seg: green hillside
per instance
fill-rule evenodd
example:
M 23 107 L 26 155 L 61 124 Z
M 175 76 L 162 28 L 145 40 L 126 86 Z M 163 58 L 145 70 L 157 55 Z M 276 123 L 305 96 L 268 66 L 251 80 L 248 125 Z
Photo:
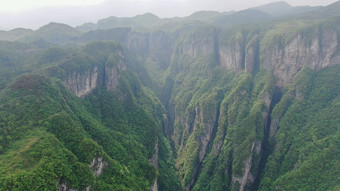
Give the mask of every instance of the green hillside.
M 280 2 L 237 12 L 223 13 L 208 11 L 197 12 L 188 17 L 163 19 L 149 13 L 133 17 L 120 18 L 110 17 L 93 24 L 88 23 L 75 28 L 63 24 L 51 23 L 35 31 L 20 29 L 0 33 L 0 191 L 48 190 L 69 191 L 145 190 L 158 191 L 178 190 L 195 191 L 225 190 L 230 191 L 334 191 L 340 189 L 340 21 L 339 2 L 325 7 L 293 7 Z

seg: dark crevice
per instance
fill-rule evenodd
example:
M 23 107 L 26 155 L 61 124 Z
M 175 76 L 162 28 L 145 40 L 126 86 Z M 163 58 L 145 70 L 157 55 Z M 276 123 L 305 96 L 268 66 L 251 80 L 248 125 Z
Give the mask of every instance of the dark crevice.
M 202 166 L 202 162 L 198 162 L 198 165 L 194 174 L 194 176 L 192 180 L 194 181 L 187 186 L 191 186 L 189 188 L 189 190 L 193 190 L 192 189 L 197 181 L 198 178 L 201 172 Z M 197 160 L 199 160 L 198 158 Z
M 257 40 L 256 44 L 255 53 L 254 69 L 254 73 L 257 73 L 260 69 L 260 40 Z
M 261 149 L 261 153 L 259 165 L 259 169 L 256 175 L 256 177 L 253 185 L 251 190 L 254 191 L 258 190 L 264 171 L 265 165 L 266 167 L 267 160 L 269 156 L 272 152 L 272 149 L 269 144 L 270 127 L 271 121 L 271 117 L 272 111 L 276 104 L 281 100 L 282 94 L 282 93 L 280 89 L 281 88 L 275 87 L 270 105 L 267 122 L 265 124 L 263 141 L 262 142 Z
M 214 54 L 216 65 L 218 66 L 220 63 L 219 48 L 220 44 L 219 46 L 219 41 L 218 37 L 219 35 L 217 31 L 215 29 L 214 38 L 214 46 L 215 56 Z
M 171 140 L 171 136 L 173 132 L 174 122 L 174 107 L 171 101 L 171 97 L 174 85 L 174 81 L 171 77 L 167 77 L 165 80 L 163 87 L 161 88 L 160 99 L 160 100 L 164 106 L 166 113 L 168 122 L 167 126 L 164 127 L 163 130 L 164 135 L 170 140 Z
M 213 127 L 212 134 L 212 135 L 207 146 L 207 148 L 206 153 L 210 153 L 212 149 L 214 141 L 216 137 L 219 121 L 220 113 L 221 102 L 219 102 L 218 105 L 216 115 L 216 120 Z
M 230 151 L 229 158 L 227 160 L 227 165 L 226 163 L 227 169 L 227 170 L 225 174 L 225 177 L 227 174 L 228 181 L 225 187 L 225 190 L 231 190 L 232 176 L 232 168 L 233 168 L 232 164 L 233 158 L 233 151 Z
M 104 88 L 106 85 L 106 69 L 105 71 L 106 66 L 104 63 L 102 66 L 102 76 L 101 83 Z
M 241 52 L 241 60 L 242 58 L 241 63 L 241 70 L 243 71 L 245 68 L 245 64 L 246 50 L 246 44 L 245 40 L 243 40 L 241 46 L 240 44 L 241 48 L 240 46 Z M 243 34 L 243 38 L 245 35 L 246 34 Z

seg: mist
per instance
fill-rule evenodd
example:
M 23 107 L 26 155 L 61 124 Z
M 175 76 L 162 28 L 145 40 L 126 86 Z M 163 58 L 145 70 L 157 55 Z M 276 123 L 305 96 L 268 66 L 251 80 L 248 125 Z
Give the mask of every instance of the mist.
M 129 17 L 148 12 L 150 12 L 160 17 L 180 17 L 187 16 L 197 11 L 208 10 L 219 11 L 219 12 L 235 10 L 237 11 L 277 1 L 269 0 L 241 0 L 237 1 L 227 0 L 211 0 L 209 1 L 203 0 L 124 0 L 108 0 L 108 1 L 94 5 L 80 6 L 71 6 L 61 5 L 57 6 L 54 4 L 51 6 L 36 8 L 30 8 L 13 12 L 1 9 L 0 16 L 0 30 L 8 30 L 19 27 L 24 28 L 38 29 L 40 27 L 51 22 L 55 22 L 64 23 L 73 26 L 77 26 L 89 22 L 96 22 L 100 19 L 111 16 L 122 17 Z M 285 1 L 293 6 L 310 5 L 308 6 L 327 5 L 332 3 L 336 0 L 326 0 L 322 1 L 314 0 L 302 0 L 298 1 L 294 0 Z

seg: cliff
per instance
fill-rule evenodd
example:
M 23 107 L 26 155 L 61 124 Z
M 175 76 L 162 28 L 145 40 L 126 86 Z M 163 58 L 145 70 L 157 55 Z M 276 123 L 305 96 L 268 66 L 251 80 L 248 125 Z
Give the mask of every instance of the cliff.
M 98 87 L 106 87 L 107 90 L 116 90 L 119 84 L 120 73 L 127 69 L 127 64 L 125 54 L 122 49 L 122 48 L 114 44 L 110 45 L 111 46 L 116 47 L 111 50 L 105 52 L 101 52 L 100 58 L 96 53 L 84 55 L 83 52 L 87 53 L 86 52 L 86 46 L 81 53 L 77 53 L 76 55 L 72 55 L 64 60 L 59 64 L 57 69 L 52 66 L 52 70 L 59 71 L 56 73 L 49 71 L 49 75 L 55 76 L 61 79 L 64 83 L 67 88 L 78 97 L 83 97 L 89 94 Z M 95 46 L 104 47 L 109 45 L 104 43 L 100 44 L 96 44 Z M 45 70 L 50 70 L 50 67 Z M 61 73 L 63 75 L 57 75 Z M 88 45 L 89 46 L 94 46 L 94 45 Z
M 319 31 L 319 35 L 310 37 L 306 37 L 300 33 L 289 42 L 285 46 L 281 47 L 277 44 L 265 49 L 262 56 L 263 61 L 260 66 L 265 69 L 273 71 L 276 78 L 276 82 L 279 87 L 284 87 L 292 83 L 295 76 L 302 68 L 304 66 L 308 67 L 314 70 L 320 70 L 328 66 L 339 64 L 338 59 L 339 55 L 334 55 L 337 51 L 338 47 L 338 32 L 334 30 L 330 29 L 324 29 Z
M 288 88 L 293 84 L 295 78 L 303 68 L 309 68 L 315 71 L 319 71 L 332 66 L 340 64 L 338 50 L 339 33 L 338 26 L 325 26 L 319 27 L 319 23 L 305 26 L 291 33 L 288 37 L 285 32 L 278 31 L 275 24 L 268 29 L 250 30 L 245 29 L 241 32 L 232 33 L 227 29 L 223 30 L 205 27 L 190 31 L 182 31 L 162 37 L 168 39 L 158 39 L 158 43 L 149 41 L 148 47 L 156 46 L 161 48 L 161 41 L 166 41 L 172 36 L 177 38 L 176 43 L 174 43 L 169 67 L 170 71 L 168 78 L 173 81 L 171 94 L 164 104 L 168 106 L 168 114 L 170 121 L 170 127 L 164 131 L 169 132 L 178 156 L 176 166 L 182 181 L 182 186 L 187 190 L 199 190 L 205 186 L 204 179 L 208 176 L 212 176 L 210 180 L 223 189 L 242 190 L 251 190 L 258 189 L 260 178 L 272 147 L 269 142 L 273 141 L 280 119 L 276 117 L 271 119 L 272 110 L 280 100 L 280 90 Z M 223 86 L 223 82 L 230 85 L 231 81 L 225 75 L 247 76 L 248 72 L 247 82 L 249 86 L 240 85 L 241 89 L 235 90 L 235 85 L 231 87 Z M 207 104 L 215 109 L 207 110 L 199 100 L 205 100 L 204 92 L 209 92 L 210 96 L 219 88 L 223 93 L 222 97 L 212 96 Z M 303 99 L 303 95 L 298 86 L 296 90 L 298 99 Z M 227 99 L 228 106 L 222 107 L 221 99 Z M 223 163 L 225 167 L 213 167 L 217 163 Z M 214 71 L 216 66 L 223 70 L 218 72 Z M 224 179 L 224 183 L 216 183 Z M 157 57 L 152 58 L 157 62 Z M 213 172 L 220 174 L 211 174 Z
M 36 74 L 23 75 L 10 85 L 1 78 L 6 87 L 0 95 L 0 145 L 1 163 L 0 189 L 10 190 L 17 186 L 27 188 L 38 181 L 34 186 L 47 185 L 50 190 L 185 190 L 189 191 L 208 190 L 246 191 L 299 190 L 333 190 L 338 187 L 339 151 L 337 144 L 339 139 L 340 87 L 340 32 L 339 11 L 340 2 L 316 12 L 287 18 L 256 20 L 256 23 L 237 23 L 239 16 L 256 15 L 260 10 L 242 12 L 236 17 L 212 16 L 212 18 L 226 19 L 218 24 L 209 18 L 169 20 L 162 26 L 152 22 L 160 19 L 149 15 L 148 29 L 122 28 L 92 31 L 70 41 L 73 47 L 52 48 L 45 51 L 37 49 L 32 55 L 16 52 L 33 63 L 19 63 L 11 75 L 15 76 L 30 71 Z M 110 23 L 119 20 L 111 17 Z M 33 163 L 27 168 L 21 166 Z M 94 40 L 102 41 L 88 43 Z
M 286 34 L 289 29 L 295 23 L 291 23 L 286 25 L 273 25 L 271 29 L 267 30 L 260 29 L 254 30 L 245 30 L 241 33 L 225 29 L 221 30 L 209 26 L 195 27 L 191 30 L 182 29 L 175 32 L 165 32 L 161 30 L 152 33 L 128 32 L 124 39 L 120 40 L 122 44 L 126 46 L 128 50 L 141 55 L 144 59 L 155 63 L 160 69 L 157 71 L 163 73 L 169 67 L 176 70 L 183 70 L 176 60 L 182 56 L 186 56 L 192 60 L 199 57 L 213 56 L 216 61 L 219 62 L 220 68 L 231 71 L 239 72 L 244 71 L 254 74 L 255 70 L 264 69 L 269 70 L 274 72 L 277 86 L 283 88 L 292 83 L 295 75 L 305 66 L 317 71 L 328 66 L 331 66 L 339 63 L 340 57 L 337 53 L 338 49 L 339 33 L 336 27 L 331 27 L 327 26 L 316 29 L 319 24 L 317 23 L 305 26 L 301 29 L 291 32 L 288 38 Z M 313 31 L 308 34 L 304 31 Z
M 212 176 L 210 180 L 222 189 L 247 190 L 257 189 L 271 148 L 270 143 L 275 135 L 280 121 L 277 117 L 271 118 L 272 110 L 280 100 L 280 90 L 290 87 L 301 70 L 306 67 L 315 71 L 319 71 L 331 66 L 340 64 L 338 50 L 339 33 L 337 27 L 325 26 L 321 27 L 316 23 L 295 31 L 288 36 L 283 32 L 278 32 L 275 24 L 267 30 L 244 30 L 240 32 L 232 32 L 227 29 L 220 30 L 213 27 L 200 27 L 189 31 L 183 30 L 166 34 L 162 32 L 128 36 L 127 48 L 144 56 L 145 60 L 151 60 L 161 67 L 160 72 L 165 74 L 169 68 L 168 79 L 174 83 L 170 87 L 170 97 L 163 104 L 168 106 L 169 127 L 164 130 L 174 143 L 174 148 L 177 153 L 176 166 L 182 181 L 182 186 L 187 190 L 200 190 L 204 185 L 204 177 Z M 232 76 L 247 76 L 248 86 L 241 85 L 242 89 L 234 90 L 235 86 L 228 87 L 221 84 L 230 84 Z M 197 100 L 205 100 L 204 92 L 210 93 L 209 101 L 205 103 Z M 226 108 L 221 106 L 221 99 L 228 99 Z M 212 93 L 217 91 L 213 88 L 221 89 L 223 96 Z M 260 86 L 260 76 L 264 74 L 262 83 L 267 85 Z M 216 162 L 224 164 L 224 167 L 215 167 Z M 303 96 L 298 87 L 297 92 L 298 98 Z M 216 73 L 216 66 L 222 70 Z M 255 84 L 259 84 L 258 89 L 254 88 Z M 224 183 L 216 183 L 224 179 Z M 308 34 L 304 31 L 313 31 Z M 219 174 L 210 174 L 214 171 Z M 229 79 L 224 75 L 230 75 Z

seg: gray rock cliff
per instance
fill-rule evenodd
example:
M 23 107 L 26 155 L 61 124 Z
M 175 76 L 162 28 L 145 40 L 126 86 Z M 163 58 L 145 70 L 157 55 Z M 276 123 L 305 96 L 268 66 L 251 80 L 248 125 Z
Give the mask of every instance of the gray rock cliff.
M 115 90 L 119 84 L 120 72 L 126 70 L 127 65 L 124 52 L 118 51 L 114 57 L 108 57 L 108 58 L 105 64 L 93 66 L 93 67 L 84 71 L 73 71 L 68 74 L 63 81 L 65 86 L 74 94 L 79 97 L 83 97 L 90 93 L 99 86 L 105 86 L 109 90 Z
M 299 34 L 292 40 L 286 45 L 281 49 L 278 44 L 271 48 L 267 49 L 262 53 L 264 57 L 263 61 L 260 65 L 265 69 L 273 71 L 276 79 L 276 84 L 280 87 L 284 87 L 289 84 L 291 84 L 295 76 L 302 68 L 304 66 L 308 67 L 314 70 L 319 70 L 325 67 L 333 65 L 340 63 L 336 61 L 334 57 L 338 47 L 338 35 L 335 30 L 325 29 L 327 30 L 321 31 L 321 35 L 315 36 L 311 39 L 310 43 L 308 43 L 308 39 L 301 34 Z

